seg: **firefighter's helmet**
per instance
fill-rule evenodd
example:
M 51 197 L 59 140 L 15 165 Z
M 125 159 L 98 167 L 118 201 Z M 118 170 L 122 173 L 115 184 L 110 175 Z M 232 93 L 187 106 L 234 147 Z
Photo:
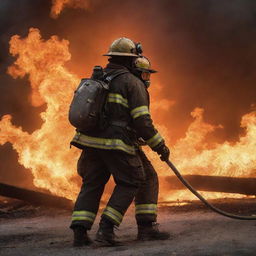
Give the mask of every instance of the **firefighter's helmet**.
M 108 53 L 103 55 L 104 56 L 126 56 L 137 57 L 141 55 L 138 55 L 142 53 L 142 48 L 140 43 L 136 43 L 129 39 L 124 37 L 123 37 L 115 40 L 110 46 Z
M 151 69 L 151 64 L 149 60 L 147 60 L 149 59 L 143 56 L 138 57 L 135 61 L 135 68 L 140 71 L 143 72 L 156 73 L 157 71 L 153 69 Z

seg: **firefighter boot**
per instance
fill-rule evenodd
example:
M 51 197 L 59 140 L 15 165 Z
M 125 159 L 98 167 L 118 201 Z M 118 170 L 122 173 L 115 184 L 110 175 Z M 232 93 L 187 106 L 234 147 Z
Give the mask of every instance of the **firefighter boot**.
M 73 246 L 75 247 L 79 247 L 87 245 L 90 245 L 92 242 L 87 233 L 87 230 L 83 227 L 77 226 L 79 227 L 74 227 L 73 229 L 74 237 Z
M 94 240 L 98 242 L 103 246 L 115 246 L 119 244 L 119 242 L 115 240 L 114 228 L 114 224 L 105 218 L 102 218 L 99 224 L 99 228 L 96 234 L 96 239 Z
M 144 223 L 138 224 L 138 231 L 137 240 L 145 241 L 154 240 L 165 240 L 170 238 L 170 234 L 167 232 L 163 232 L 159 231 L 158 226 L 160 225 L 157 223 L 152 222 L 148 223 Z

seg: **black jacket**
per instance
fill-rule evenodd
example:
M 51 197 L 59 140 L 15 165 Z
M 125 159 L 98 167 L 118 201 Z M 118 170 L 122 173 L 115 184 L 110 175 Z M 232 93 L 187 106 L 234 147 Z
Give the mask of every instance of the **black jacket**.
M 149 95 L 146 87 L 142 81 L 134 75 L 125 67 L 117 64 L 109 63 L 104 70 L 109 75 L 121 70 L 127 72 L 118 76 L 110 82 L 110 92 L 108 96 L 106 107 L 109 125 L 103 130 L 98 130 L 85 134 L 77 133 L 73 140 L 73 141 L 84 146 L 106 149 L 122 150 L 130 154 L 135 154 L 136 146 L 136 138 L 141 137 L 154 150 L 160 143 L 164 143 L 163 139 L 154 127 L 149 110 Z

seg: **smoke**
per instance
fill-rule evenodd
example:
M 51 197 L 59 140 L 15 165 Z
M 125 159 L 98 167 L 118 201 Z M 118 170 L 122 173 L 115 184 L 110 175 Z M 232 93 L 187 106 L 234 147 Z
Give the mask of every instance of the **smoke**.
M 46 107 L 40 103 L 31 105 L 31 90 L 26 76 L 22 79 L 14 79 L 6 74 L 7 68 L 14 60 L 9 53 L 9 39 L 16 34 L 22 37 L 27 35 L 29 28 L 34 27 L 39 28 L 43 38 L 49 38 L 52 34 L 68 40 L 72 57 L 66 66 L 80 77 L 87 76 L 95 64 L 105 65 L 106 61 L 101 55 L 108 49 L 110 43 L 117 37 L 126 36 L 142 43 L 145 55 L 150 58 L 153 67 L 159 71 L 154 77 L 150 91 L 153 100 L 159 104 L 153 104 L 153 116 L 156 123 L 165 124 L 170 138 L 170 146 L 184 136 L 192 120 L 190 112 L 197 107 L 203 108 L 205 121 L 215 126 L 222 125 L 224 129 L 215 129 L 211 135 L 207 135 L 209 140 L 221 143 L 225 140 L 236 141 L 241 132 L 240 123 L 241 117 L 250 111 L 252 104 L 256 103 L 255 77 L 256 63 L 255 27 L 256 23 L 255 13 L 256 9 L 256 4 L 254 0 L 225 0 L 221 1 L 207 0 L 166 0 L 156 1 L 152 0 L 130 1 L 113 0 L 103 1 L 53 1 L 37 0 L 33 1 L 23 0 L 1 0 L 0 7 L 0 50 L 0 91 L 0 116 L 11 113 L 13 125 L 22 126 L 24 131 L 31 132 L 40 127 L 42 123 L 39 113 Z M 21 180 L 27 181 L 28 172 L 17 165 L 15 160 L 16 154 L 11 151 L 10 146 L 1 148 L 1 155 L 0 178 L 10 183 L 14 183 L 13 167 Z M 11 170 L 7 173 L 2 170 Z
M 155 38 L 155 42 L 150 53 L 160 71 L 158 76 L 160 82 L 163 86 L 162 96 L 175 99 L 176 103 L 170 111 L 161 116 L 161 122 L 168 119 L 172 120 L 169 126 L 176 138 L 182 136 L 190 123 L 189 112 L 196 107 L 201 107 L 205 109 L 205 119 L 212 124 L 222 124 L 226 129 L 218 130 L 213 134 L 221 140 L 227 139 L 234 140 L 238 139 L 240 117 L 250 109 L 250 105 L 255 102 L 256 93 L 254 84 L 255 78 L 255 36 L 254 32 L 255 22 L 255 2 L 251 1 L 170 1 L 165 3 L 159 4 L 156 16 L 151 31 Z M 162 49 L 155 54 L 156 49 Z M 179 126 L 179 132 L 174 128 Z
M 72 54 L 72 62 L 69 66 L 82 76 L 91 69 L 94 64 L 104 64 L 101 54 L 105 52 L 113 39 L 122 36 L 127 36 L 137 41 L 141 41 L 144 47 L 144 52 L 151 60 L 154 67 L 160 71 L 154 76 L 151 91 L 154 100 L 156 96 L 156 86 L 161 85 L 162 89 L 157 95 L 159 100 L 164 99 L 176 103 L 169 109 L 155 116 L 160 123 L 170 120 L 167 124 L 170 128 L 173 138 L 173 142 L 184 134 L 191 121 L 190 112 L 196 107 L 205 108 L 205 119 L 212 124 L 221 124 L 226 128 L 217 131 L 212 135 L 220 142 L 226 139 L 236 141 L 241 131 L 239 127 L 241 116 L 250 111 L 250 107 L 255 101 L 256 93 L 254 89 L 255 71 L 255 53 L 254 34 L 255 20 L 254 13 L 256 6 L 254 1 L 208 1 L 135 1 L 124 2 L 113 0 L 101 5 L 97 5 L 93 12 L 84 11 L 75 15 L 73 10 L 67 9 L 60 17 L 64 22 L 72 19 L 72 23 L 65 23 L 65 37 L 71 42 L 70 47 Z

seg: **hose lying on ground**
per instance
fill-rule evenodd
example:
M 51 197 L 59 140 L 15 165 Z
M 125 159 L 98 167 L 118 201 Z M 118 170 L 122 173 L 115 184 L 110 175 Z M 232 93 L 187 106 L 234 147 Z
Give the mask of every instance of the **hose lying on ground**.
M 217 208 L 211 204 L 201 195 L 184 179 L 178 170 L 169 159 L 166 162 L 181 182 L 197 197 L 207 206 L 215 212 L 224 216 L 235 219 L 246 220 L 256 220 L 256 216 L 242 216 L 229 213 L 228 213 Z

